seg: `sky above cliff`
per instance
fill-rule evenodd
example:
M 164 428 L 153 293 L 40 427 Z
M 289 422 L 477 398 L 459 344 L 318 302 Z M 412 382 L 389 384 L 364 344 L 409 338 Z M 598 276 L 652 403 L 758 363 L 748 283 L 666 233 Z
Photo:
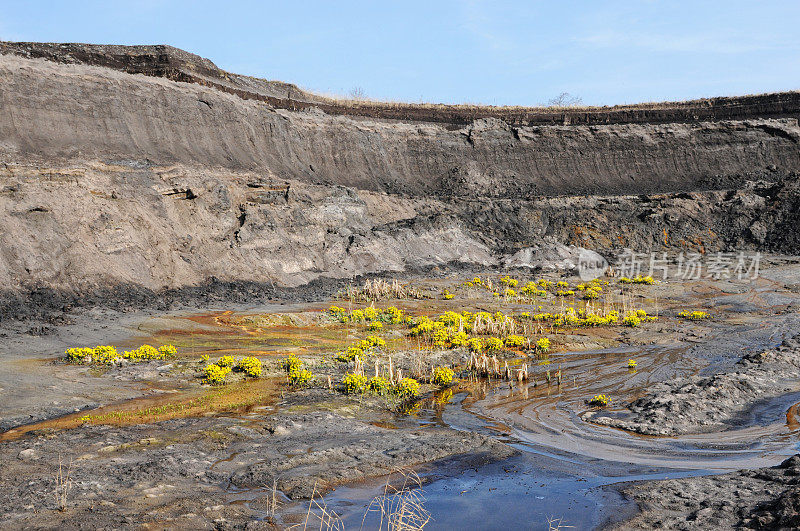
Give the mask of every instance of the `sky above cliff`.
M 72 2 L 0 0 L 0 40 L 129 44 L 169 44 L 209 58 L 224 69 L 238 73 L 292 82 L 312 91 L 345 96 L 358 86 L 370 98 L 385 100 L 530 105 L 542 104 L 564 91 L 580 97 L 585 104 L 596 105 L 671 100 L 800 89 L 800 1 L 776 1 L 564 1 L 418 1 L 386 2 L 310 1 L 278 2 L 145 0 L 121 2 L 95 1 Z

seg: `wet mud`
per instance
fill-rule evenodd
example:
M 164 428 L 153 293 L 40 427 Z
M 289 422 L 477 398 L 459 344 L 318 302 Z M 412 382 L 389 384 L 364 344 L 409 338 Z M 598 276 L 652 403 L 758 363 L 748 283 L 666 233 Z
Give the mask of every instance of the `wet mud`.
M 746 285 L 726 281 L 666 282 L 634 291 L 632 297 L 660 318 L 637 328 L 593 328 L 548 330 L 557 348 L 544 357 L 508 352 L 504 358 L 511 365 L 527 364 L 531 378 L 523 383 L 462 373 L 457 385 L 437 391 L 427 387 L 420 400 L 399 414 L 382 399 L 341 395 L 322 386 L 298 391 L 288 389 L 277 365 L 288 354 L 300 356 L 320 375 L 341 370 L 328 356 L 364 333 L 357 325 L 337 323 L 324 315 L 328 303 L 280 303 L 201 311 L 76 314 L 74 324 L 60 326 L 52 335 L 34 337 L 8 327 L 2 348 L 4 404 L 0 456 L 8 465 L 2 470 L 4 518 L 18 527 L 125 527 L 134 523 L 178 527 L 289 527 L 309 516 L 309 497 L 336 514 L 347 528 L 380 523 L 375 503 L 400 470 L 417 474 L 430 529 L 519 527 L 544 528 L 556 521 L 579 528 L 643 526 L 767 525 L 791 521 L 793 465 L 771 469 L 797 451 L 800 391 L 770 373 L 758 380 L 771 383 L 724 406 L 687 408 L 682 416 L 668 414 L 659 426 L 684 427 L 656 437 L 597 418 L 627 420 L 645 397 L 710 377 L 724 391 L 729 376 L 753 369 L 783 370 L 799 358 L 791 339 L 800 331 L 793 265 L 770 266 L 762 279 Z M 143 343 L 176 345 L 176 359 L 98 369 L 55 361 L 66 346 L 97 343 L 132 349 Z M 201 355 L 220 356 L 256 355 L 265 362 L 265 378 L 212 388 L 200 384 Z M 453 307 L 495 311 L 498 301 L 457 289 L 454 302 L 437 298 L 382 302 L 375 306 L 397 305 L 412 315 L 435 315 Z M 412 371 L 416 348 L 400 328 L 384 330 L 397 366 Z M 59 462 L 70 471 L 73 484 L 67 509 L 58 510 L 56 473 Z M 470 355 L 456 350 L 426 352 L 435 363 L 464 367 Z M 434 294 L 461 281 L 462 274 L 418 282 Z M 689 322 L 676 318 L 684 308 L 706 308 L 714 313 L 710 321 Z M 687 421 L 711 411 L 724 411 L 708 429 Z M 601 410 L 587 404 L 589 397 L 602 393 L 611 396 L 611 405 Z M 34 382 L 72 380 L 75 387 L 54 384 L 45 392 L 35 392 Z M 530 304 L 505 301 L 501 306 L 513 314 L 529 310 Z M 704 505 L 686 500 L 686 492 L 709 501 Z

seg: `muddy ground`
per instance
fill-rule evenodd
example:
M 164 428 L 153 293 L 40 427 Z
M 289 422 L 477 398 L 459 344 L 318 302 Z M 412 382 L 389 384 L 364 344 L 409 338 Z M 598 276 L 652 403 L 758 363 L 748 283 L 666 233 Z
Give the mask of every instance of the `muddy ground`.
M 800 392 L 797 380 L 800 295 L 797 261 L 774 256 L 759 279 L 748 284 L 730 280 L 666 281 L 633 291 L 644 308 L 659 308 L 659 319 L 636 328 L 579 329 L 552 334 L 556 348 L 546 361 L 528 359 L 532 380 L 522 383 L 463 377 L 455 387 L 441 391 L 426 384 L 418 404 L 401 411 L 385 398 L 345 396 L 320 384 L 299 391 L 287 388 L 278 360 L 294 351 L 318 374 L 340 375 L 343 368 L 328 359 L 335 341 L 350 341 L 350 332 L 325 329 L 327 301 L 315 303 L 280 301 L 253 306 L 224 302 L 202 309 L 121 311 L 95 308 L 74 309 L 40 336 L 35 321 L 5 322 L 2 345 L 0 444 L 3 520 L 13 528 L 121 528 L 125 527 L 240 528 L 288 527 L 305 518 L 311 496 L 338 512 L 347 528 L 357 525 L 388 475 L 400 470 L 417 472 L 432 515 L 431 528 L 514 526 L 514 506 L 526 505 L 531 516 L 524 527 L 545 528 L 551 516 L 578 527 L 792 527 L 796 522 L 796 459 L 772 469 L 796 451 Z M 112 415 L 194 399 L 208 391 L 198 380 L 201 354 L 256 353 L 265 360 L 265 377 L 256 384 L 235 381 L 225 387 L 217 407 L 188 415 Z M 128 349 L 144 342 L 175 342 L 183 353 L 177 359 L 102 369 L 66 364 L 55 359 L 70 345 L 114 344 Z M 493 310 L 494 303 L 456 287 L 471 276 L 460 270 L 416 279 L 431 295 L 448 286 L 457 294 L 454 300 L 386 301 L 411 311 L 439 313 L 450 305 Z M 433 351 L 430 363 L 463 367 L 470 355 L 459 350 Z M 708 309 L 714 318 L 690 323 L 675 316 L 683 308 Z M 409 374 L 413 371 L 414 350 L 399 349 L 392 359 Z M 591 408 L 585 400 L 601 391 L 613 397 L 608 409 Z M 66 498 L 59 499 L 58 463 L 71 477 Z M 563 384 L 548 383 L 545 374 L 563 371 Z M 404 340 L 400 330 L 385 330 L 386 339 Z M 629 357 L 639 361 L 635 372 L 623 368 Z M 475 522 L 474 507 L 493 518 Z M 519 354 L 510 353 L 502 359 L 520 364 Z M 95 422 L 80 422 L 81 415 L 95 415 Z M 519 312 L 527 304 L 510 304 Z

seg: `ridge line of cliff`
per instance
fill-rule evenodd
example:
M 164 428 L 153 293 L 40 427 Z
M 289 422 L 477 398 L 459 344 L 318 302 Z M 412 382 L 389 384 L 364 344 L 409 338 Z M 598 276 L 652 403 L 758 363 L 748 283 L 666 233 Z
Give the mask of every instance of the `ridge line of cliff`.
M 597 107 L 557 108 L 473 106 L 465 105 L 398 103 L 340 100 L 319 96 L 300 89 L 294 84 L 267 80 L 225 72 L 208 59 L 168 45 L 149 45 L 135 46 L 70 43 L 0 42 L 0 54 L 11 54 L 31 58 L 40 58 L 59 63 L 73 63 L 104 67 L 130 73 L 164 78 L 174 81 L 198 84 L 247 99 L 262 101 L 276 108 L 298 111 L 318 109 L 328 114 L 414 122 L 430 122 L 462 126 L 483 118 L 497 118 L 513 126 L 558 125 L 653 124 L 747 119 L 752 118 L 800 118 L 800 91 L 683 101 Z

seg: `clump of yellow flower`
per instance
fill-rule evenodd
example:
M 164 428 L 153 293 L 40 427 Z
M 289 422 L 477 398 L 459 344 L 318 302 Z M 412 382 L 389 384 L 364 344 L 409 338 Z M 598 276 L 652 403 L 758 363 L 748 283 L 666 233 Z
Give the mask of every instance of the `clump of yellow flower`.
M 503 349 L 503 341 L 496 337 L 488 337 L 485 341 L 484 348 L 488 351 L 495 351 Z
M 536 350 L 540 352 L 545 353 L 549 351 L 551 346 L 549 338 L 543 337 L 536 341 Z
M 229 355 L 225 355 L 225 356 L 220 357 L 216 363 L 218 365 L 221 367 L 233 367 L 235 363 L 234 357 Z
M 285 372 L 289 373 L 296 369 L 300 369 L 302 366 L 302 361 L 298 358 L 293 355 L 283 359 L 281 362 L 281 366 L 285 371 Z
M 646 276 L 638 275 L 632 278 L 622 277 L 618 280 L 622 284 L 642 284 L 651 285 L 655 283 L 655 279 L 651 276 Z
M 610 398 L 604 394 L 596 395 L 589 400 L 589 404 L 594 406 L 603 407 L 608 406 L 610 402 Z
M 102 345 L 92 348 L 70 348 L 65 351 L 65 356 L 68 361 L 75 363 L 88 364 L 95 363 L 110 364 L 120 362 L 124 359 L 135 362 L 150 360 L 162 360 L 177 353 L 177 349 L 171 345 L 165 345 L 157 349 L 149 345 L 144 345 L 132 351 L 126 351 L 121 356 L 115 347 L 107 345 Z
M 433 370 L 431 381 L 434 385 L 444 386 L 449 385 L 452 381 L 454 376 L 454 372 L 452 369 L 445 367 L 438 367 Z
M 481 338 L 474 337 L 467 340 L 467 347 L 470 351 L 478 353 L 482 352 L 484 349 L 484 344 Z
M 394 386 L 394 393 L 403 399 L 409 399 L 418 395 L 420 387 L 420 384 L 415 379 L 409 378 L 403 378 Z
M 342 381 L 343 390 L 345 394 L 359 394 L 365 392 L 368 381 L 364 375 L 360 374 L 346 374 Z
M 679 313 L 678 316 L 685 319 L 692 320 L 701 320 L 710 318 L 709 312 L 701 311 L 696 310 L 692 311 L 684 310 Z
M 390 384 L 388 380 L 384 378 L 379 376 L 375 376 L 370 379 L 367 384 L 367 390 L 378 395 L 383 395 L 387 394 L 390 390 Z
M 262 364 L 261 360 L 255 357 L 249 356 L 241 359 L 236 365 L 236 369 L 250 376 L 257 378 L 261 376 L 262 372 Z
M 524 345 L 526 339 L 520 335 L 512 334 L 507 336 L 504 342 L 505 348 L 518 348 Z
M 501 284 L 502 284 L 511 288 L 515 288 L 518 284 L 518 280 L 514 279 L 509 276 L 505 276 L 500 279 Z
M 204 370 L 205 374 L 205 382 L 214 385 L 222 385 L 225 381 L 225 377 L 231 372 L 231 368 L 227 366 L 221 366 L 217 364 L 211 364 L 206 366 Z
M 355 309 L 348 313 L 345 309 L 337 306 L 331 306 L 328 310 L 328 314 L 335 319 L 343 323 L 353 322 L 360 323 L 367 323 L 380 322 L 390 324 L 396 324 L 403 321 L 403 311 L 394 306 L 391 306 L 383 310 L 371 306 L 360 309 Z
M 291 370 L 288 374 L 289 384 L 296 387 L 300 386 L 304 386 L 312 382 L 314 378 L 314 376 L 311 371 L 304 369 L 296 368 Z

